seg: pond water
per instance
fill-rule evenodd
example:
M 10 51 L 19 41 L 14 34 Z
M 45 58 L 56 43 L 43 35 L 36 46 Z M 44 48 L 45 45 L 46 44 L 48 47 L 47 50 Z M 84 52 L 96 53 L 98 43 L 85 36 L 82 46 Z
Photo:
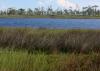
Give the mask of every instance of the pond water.
M 56 19 L 44 18 L 40 19 L 42 18 L 1 18 L 0 21 L 0 27 L 25 27 L 38 28 L 42 28 L 57 29 L 100 29 L 100 19 Z

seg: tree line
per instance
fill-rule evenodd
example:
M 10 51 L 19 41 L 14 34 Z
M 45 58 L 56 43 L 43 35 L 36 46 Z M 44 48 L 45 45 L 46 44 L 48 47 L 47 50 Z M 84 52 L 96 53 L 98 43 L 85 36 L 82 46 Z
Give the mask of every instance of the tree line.
M 46 9 L 44 7 L 38 8 L 33 9 L 35 10 L 29 9 L 31 8 L 27 9 L 27 10 L 22 8 L 18 9 L 12 8 L 8 8 L 8 9 L 4 11 L 5 10 L 0 10 L 0 15 L 27 15 L 25 16 L 29 15 L 27 16 L 40 15 L 49 15 L 53 16 L 58 15 L 65 15 L 78 16 L 78 15 L 85 16 L 100 16 L 100 10 L 96 8 L 100 7 L 96 5 L 93 6 L 83 7 L 81 11 L 79 10 L 73 10 L 71 6 L 69 9 L 59 9 L 59 8 L 55 10 L 51 7 L 51 6 Z

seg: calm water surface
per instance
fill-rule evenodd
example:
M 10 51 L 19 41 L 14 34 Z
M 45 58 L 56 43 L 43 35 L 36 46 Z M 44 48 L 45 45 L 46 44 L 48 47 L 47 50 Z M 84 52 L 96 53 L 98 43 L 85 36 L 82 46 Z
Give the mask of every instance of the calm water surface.
M 45 19 L 36 18 L 32 19 L 34 18 L 1 18 L 0 21 L 0 27 L 27 27 L 38 28 L 42 28 L 57 29 L 100 29 L 100 19 L 48 19 L 50 18 L 47 19 L 43 18 Z

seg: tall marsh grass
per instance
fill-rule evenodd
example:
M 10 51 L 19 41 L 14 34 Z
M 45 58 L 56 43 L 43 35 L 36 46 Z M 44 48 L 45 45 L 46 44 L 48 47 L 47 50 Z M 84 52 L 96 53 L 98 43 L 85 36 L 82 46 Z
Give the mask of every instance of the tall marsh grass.
M 100 71 L 100 31 L 98 30 L 56 30 L 40 29 L 22 28 L 0 28 L 0 71 Z
M 10 49 L 9 48 L 14 50 L 17 49 L 24 49 L 29 51 L 29 53 L 31 53 L 37 51 L 48 53 L 60 53 L 58 52 L 65 53 L 89 53 L 94 52 L 99 53 L 100 51 L 100 31 L 98 30 L 56 30 L 40 29 L 20 28 L 1 28 L 0 31 L 0 48 L 6 48 Z

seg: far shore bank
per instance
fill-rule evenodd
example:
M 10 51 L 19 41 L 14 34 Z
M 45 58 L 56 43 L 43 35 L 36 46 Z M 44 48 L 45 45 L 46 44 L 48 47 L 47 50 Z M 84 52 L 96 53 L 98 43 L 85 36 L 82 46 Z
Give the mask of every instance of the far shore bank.
M 42 16 L 36 16 L 38 15 L 31 16 L 19 15 L 3 15 L 5 16 L 0 16 L 0 18 L 45 18 L 58 19 L 100 19 L 100 16 L 67 16 L 63 15 L 62 17 L 62 15 L 52 16 L 48 15 Z

